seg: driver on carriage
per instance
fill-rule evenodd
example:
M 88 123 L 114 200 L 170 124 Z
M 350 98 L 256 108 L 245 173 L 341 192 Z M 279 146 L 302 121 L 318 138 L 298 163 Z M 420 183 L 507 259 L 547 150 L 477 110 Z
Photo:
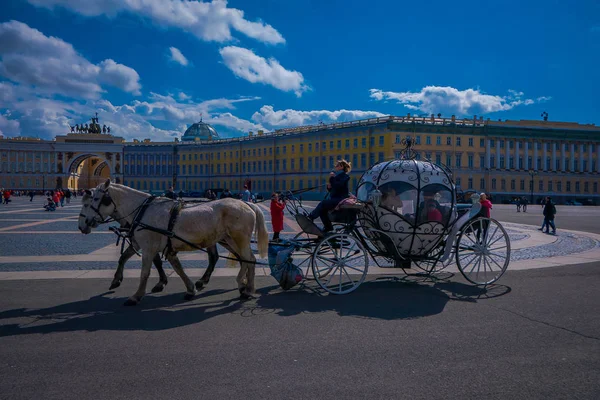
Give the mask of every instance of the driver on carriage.
M 329 182 L 326 189 L 329 191 L 329 198 L 322 200 L 317 206 L 308 216 L 309 220 L 314 220 L 320 217 L 324 227 L 324 232 L 329 232 L 333 230 L 333 226 L 328 214 L 329 211 L 334 210 L 339 203 L 350 196 L 349 189 L 349 173 L 351 170 L 351 163 L 343 159 L 339 159 L 334 165 L 334 169 L 330 174 Z

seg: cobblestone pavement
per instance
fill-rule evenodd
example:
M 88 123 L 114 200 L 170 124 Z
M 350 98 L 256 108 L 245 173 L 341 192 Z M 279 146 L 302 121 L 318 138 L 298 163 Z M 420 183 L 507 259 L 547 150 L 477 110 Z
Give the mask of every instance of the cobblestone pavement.
M 0 274 L 19 271 L 114 270 L 118 259 L 120 247 L 115 246 L 116 238 L 108 229 L 108 225 L 101 226 L 88 235 L 82 235 L 77 228 L 77 220 L 80 209 L 80 200 L 76 199 L 53 212 L 43 211 L 43 197 L 36 197 L 31 203 L 27 197 L 15 197 L 9 205 L 0 205 Z M 512 253 L 510 269 L 523 269 L 590 262 L 600 259 L 600 235 L 589 232 L 578 232 L 559 229 L 557 236 L 541 233 L 536 226 L 518 224 L 511 222 L 503 222 L 511 240 Z M 181 258 L 186 268 L 205 268 L 207 264 L 206 254 L 202 252 L 181 253 Z M 569 220 L 572 225 L 578 211 L 582 214 L 581 218 L 586 220 L 593 219 L 600 220 L 600 208 L 590 207 L 571 207 Z M 294 220 L 286 214 L 283 237 L 294 237 L 300 230 Z M 495 205 L 496 218 L 502 219 L 515 220 L 512 206 Z M 531 206 L 529 215 L 521 214 L 516 220 L 528 218 L 527 222 L 541 219 L 535 213 L 537 209 Z M 135 255 L 126 265 L 126 269 L 140 269 L 142 260 Z M 267 222 L 270 229 L 270 217 L 267 203 L 261 203 Z M 226 262 L 220 261 L 217 267 L 224 267 Z M 221 271 L 221 274 L 229 274 L 234 271 Z M 221 255 L 228 255 L 225 250 Z

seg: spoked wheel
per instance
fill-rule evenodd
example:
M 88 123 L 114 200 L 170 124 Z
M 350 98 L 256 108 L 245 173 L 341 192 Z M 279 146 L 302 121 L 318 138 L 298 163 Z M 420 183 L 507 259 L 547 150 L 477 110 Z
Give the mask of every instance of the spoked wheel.
M 311 259 L 311 264 L 313 275 L 320 287 L 332 294 L 345 294 L 354 291 L 365 280 L 368 269 L 368 256 L 362 244 L 353 235 L 342 233 L 338 233 L 326 237 L 317 245 Z
M 430 275 L 438 273 L 445 269 L 452 263 L 454 254 L 451 254 L 445 262 L 439 260 L 442 256 L 445 250 L 445 242 L 442 242 L 437 246 L 429 253 L 428 258 L 423 260 L 415 261 L 414 262 L 418 268 L 422 270 L 425 274 Z
M 503 275 L 507 268 L 510 261 L 510 242 L 508 234 L 498 221 L 488 218 L 478 218 L 468 222 L 462 229 L 457 241 L 456 256 L 457 266 L 464 277 L 470 282 L 479 285 L 483 285 L 490 284 L 496 281 Z
M 314 235 L 311 235 L 304 232 L 299 232 L 291 241 L 299 243 L 302 247 L 297 248 L 294 253 L 294 264 L 298 266 L 302 271 L 305 279 L 309 280 L 313 280 L 314 278 L 312 274 L 311 263 L 311 259 L 318 242 L 318 237 Z M 328 270 L 321 276 L 325 276 L 330 272 Z

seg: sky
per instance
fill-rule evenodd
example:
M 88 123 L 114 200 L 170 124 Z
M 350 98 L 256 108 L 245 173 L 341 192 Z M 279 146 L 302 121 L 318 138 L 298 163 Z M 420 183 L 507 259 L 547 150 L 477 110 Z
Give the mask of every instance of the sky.
M 548 112 L 549 120 L 600 124 L 600 2 L 588 0 L 423 1 L 293 0 L 83 0 L 4 0 L 0 2 L 0 134 L 6 137 L 25 136 L 47 139 L 69 132 L 69 126 L 88 122 L 97 111 L 101 124 L 111 125 L 113 134 L 129 139 L 171 140 L 182 135 L 190 124 L 202 120 L 213 125 L 222 137 L 241 136 L 260 129 L 267 131 L 302 125 L 338 122 L 389 115 L 440 114 L 444 116 L 540 120 L 542 112 Z

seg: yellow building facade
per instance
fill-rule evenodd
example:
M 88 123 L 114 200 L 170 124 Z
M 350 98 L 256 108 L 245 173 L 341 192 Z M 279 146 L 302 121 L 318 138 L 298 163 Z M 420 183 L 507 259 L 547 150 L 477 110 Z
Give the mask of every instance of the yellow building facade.
M 177 191 L 202 192 L 208 189 L 229 189 L 235 192 L 248 185 L 252 191 L 269 195 L 273 191 L 317 188 L 302 197 L 320 199 L 324 195 L 326 181 L 336 159 L 344 158 L 353 163 L 352 184 L 354 188 L 361 175 L 374 163 L 395 158 L 403 147 L 402 140 L 410 136 L 420 157 L 446 165 L 452 170 L 455 182 L 460 191 L 472 190 L 490 192 L 496 202 L 531 195 L 536 199 L 550 194 L 559 202 L 571 200 L 588 200 L 600 204 L 599 184 L 600 180 L 600 128 L 592 125 L 546 121 L 493 121 L 480 118 L 466 119 L 426 117 L 385 117 L 326 125 L 322 124 L 281 130 L 269 133 L 259 132 L 232 139 L 215 139 L 219 135 L 208 124 L 195 123 L 195 132 L 209 132 L 206 137 L 185 133 L 184 141 L 164 142 L 126 142 L 121 138 L 103 134 L 69 134 L 52 141 L 4 139 L 0 141 L 0 186 L 15 189 L 40 189 L 41 173 L 50 177 L 51 186 L 80 187 L 108 176 L 137 189 L 160 194 L 172 184 Z M 86 161 L 95 160 L 97 167 L 87 166 L 87 181 L 82 179 Z

